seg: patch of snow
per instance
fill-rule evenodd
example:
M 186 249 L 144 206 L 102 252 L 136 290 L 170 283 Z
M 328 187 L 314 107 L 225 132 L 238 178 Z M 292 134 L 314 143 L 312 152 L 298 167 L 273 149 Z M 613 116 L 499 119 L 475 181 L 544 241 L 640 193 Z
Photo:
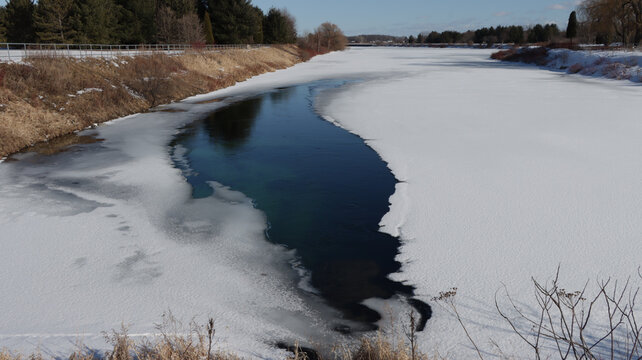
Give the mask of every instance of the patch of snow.
M 103 89 L 99 88 L 86 88 L 82 90 L 79 90 L 75 93 L 78 95 L 82 95 L 86 93 L 95 92 L 103 92 Z
M 122 84 L 122 85 L 127 91 L 130 95 L 131 96 L 138 99 L 144 99 L 144 98 L 126 85 L 124 84 Z

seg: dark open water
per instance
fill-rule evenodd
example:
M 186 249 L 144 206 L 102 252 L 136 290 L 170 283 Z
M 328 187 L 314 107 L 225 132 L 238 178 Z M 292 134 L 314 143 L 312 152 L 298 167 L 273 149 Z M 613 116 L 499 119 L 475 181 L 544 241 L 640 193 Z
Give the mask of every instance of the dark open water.
M 380 318 L 378 313 L 360 304 L 363 300 L 374 297 L 388 298 L 395 294 L 412 295 L 413 288 L 388 279 L 387 275 L 398 270 L 401 266 L 395 259 L 400 243 L 397 238 L 379 232 L 379 222 L 389 209 L 389 198 L 395 190 L 396 179 L 375 151 L 366 145 L 362 139 L 322 119 L 313 111 L 312 102 L 318 91 L 343 85 L 337 82 L 321 82 L 277 90 L 229 105 L 189 125 L 172 143 L 175 150 L 179 146 L 187 150 L 185 157 L 189 166 L 184 172 L 196 198 L 207 197 L 214 191 L 206 182 L 215 181 L 245 194 L 255 201 L 255 206 L 266 213 L 269 224 L 267 235 L 270 241 L 295 249 L 302 265 L 311 273 L 310 283 L 329 304 L 338 309 L 349 319 L 371 324 Z M 427 306 L 421 311 L 424 318 L 429 316 Z M 411 302 L 418 309 L 423 305 Z

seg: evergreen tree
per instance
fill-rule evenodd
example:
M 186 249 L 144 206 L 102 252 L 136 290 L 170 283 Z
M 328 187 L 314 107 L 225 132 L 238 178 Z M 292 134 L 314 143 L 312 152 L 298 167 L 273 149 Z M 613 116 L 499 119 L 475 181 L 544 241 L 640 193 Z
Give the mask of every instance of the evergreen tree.
M 414 44 L 415 42 L 416 41 L 414 36 L 412 35 L 410 35 L 408 39 L 408 43 L 410 44 Z
M 548 35 L 548 40 L 552 40 L 560 35 L 560 31 L 557 25 L 555 24 L 546 24 L 544 28 Z
M 120 43 L 129 44 L 152 43 L 156 41 L 156 29 L 155 22 L 156 4 L 156 0 L 116 0 L 118 6 L 118 24 L 116 37 L 118 38 Z
M 537 24 L 535 27 L 530 30 L 528 37 L 528 42 L 530 43 L 534 43 L 545 42 L 549 40 L 549 34 L 546 30 L 541 24 Z
M 578 25 L 576 11 L 572 11 L 570 15 L 566 32 L 566 37 L 570 39 L 572 44 L 573 39 L 577 36 Z
M 266 16 L 264 17 L 263 24 L 264 42 L 270 44 L 294 43 L 296 40 L 296 31 L 294 19 L 292 17 L 286 10 L 282 10 L 271 8 Z
M 204 19 L 203 24 L 206 41 L 207 44 L 213 44 L 215 43 L 215 39 L 213 33 L 212 24 L 211 22 L 209 13 L 205 12 L 207 13 L 204 13 Z
M 118 41 L 117 35 L 118 23 L 118 14 L 123 10 L 116 4 L 115 0 L 79 0 L 77 9 L 79 16 L 72 16 L 72 27 L 74 21 L 79 21 L 78 32 L 76 38 L 78 42 L 83 42 L 97 44 L 110 44 Z
M 508 32 L 508 41 L 516 44 L 520 44 L 523 43 L 524 39 L 524 30 L 522 26 L 510 26 Z
M 35 8 L 34 0 L 9 0 L 6 6 L 7 26 L 7 41 L 12 42 L 35 42 L 35 34 L 33 26 L 33 15 Z
M 427 36 L 426 41 L 428 43 L 440 43 L 442 42 L 441 38 L 441 34 L 435 31 L 433 31 Z
M 240 42 L 240 35 L 236 17 L 234 13 L 234 7 L 237 0 L 209 0 L 209 5 L 208 7 L 210 11 L 211 20 L 213 20 L 213 34 L 218 43 L 227 44 Z
M 156 4 L 157 10 L 161 9 L 165 7 L 169 7 L 175 14 L 177 18 L 181 18 L 186 15 L 196 12 L 197 8 L 197 2 L 194 0 L 157 0 Z
M 259 9 L 251 5 L 250 0 L 209 0 L 208 6 L 212 22 L 214 37 L 218 43 L 226 44 L 262 42 L 262 14 L 259 14 Z
M 250 37 L 247 41 L 247 43 L 251 43 L 260 44 L 264 42 L 263 24 L 263 20 L 264 16 L 263 12 L 260 8 L 256 6 L 252 6 L 252 9 L 247 19 L 249 28 Z
M 0 41 L 2 42 L 6 42 L 7 40 L 7 26 L 6 28 L 7 22 L 7 18 L 6 9 L 3 5 L 1 8 L 0 6 Z
M 64 43 L 69 41 L 71 36 L 76 35 L 71 25 L 70 17 L 72 8 L 74 4 L 73 0 L 39 0 L 33 18 L 34 25 L 38 39 L 42 42 L 55 42 Z
M 210 12 L 209 11 L 208 4 L 208 0 L 196 0 L 196 4 L 197 12 L 199 17 L 204 20 L 205 14 Z

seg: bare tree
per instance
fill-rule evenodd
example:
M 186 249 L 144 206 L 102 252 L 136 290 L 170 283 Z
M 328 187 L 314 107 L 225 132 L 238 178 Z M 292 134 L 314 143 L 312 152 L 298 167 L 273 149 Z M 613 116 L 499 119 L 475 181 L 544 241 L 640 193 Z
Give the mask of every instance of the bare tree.
M 205 43 L 205 38 L 200 20 L 195 12 L 189 12 L 179 18 L 173 10 L 166 6 L 159 9 L 156 16 L 157 32 L 157 38 L 160 43 Z
M 197 13 L 189 13 L 177 20 L 177 42 L 184 43 L 205 43 L 205 38 L 203 28 L 200 23 Z
M 642 0 L 585 0 L 579 7 L 580 12 L 584 18 L 591 34 L 605 39 L 610 37 L 620 41 L 626 45 L 635 43 L 636 44 L 642 40 Z
M 347 40 L 341 29 L 335 24 L 326 22 L 321 24 L 317 30 L 318 35 L 320 38 L 320 42 L 325 44 L 328 51 L 340 50 L 344 49 L 347 43 Z
M 174 42 L 176 36 L 177 28 L 177 20 L 175 12 L 168 6 L 164 6 L 158 10 L 156 17 L 157 35 L 158 41 L 161 43 L 170 43 Z

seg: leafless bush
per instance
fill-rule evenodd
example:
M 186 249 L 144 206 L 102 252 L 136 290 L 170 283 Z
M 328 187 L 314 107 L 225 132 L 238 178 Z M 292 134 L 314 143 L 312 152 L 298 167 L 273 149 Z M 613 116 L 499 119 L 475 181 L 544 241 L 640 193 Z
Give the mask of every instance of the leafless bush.
M 525 311 L 518 306 L 505 288 L 505 296 L 510 305 L 508 309 L 501 308 L 496 295 L 495 303 L 497 310 L 519 337 L 534 350 L 536 359 L 540 359 L 545 351 L 555 351 L 561 359 L 642 359 L 642 324 L 638 323 L 636 304 L 639 288 L 632 285 L 631 278 L 622 283 L 609 279 L 596 282 L 597 290 L 592 296 L 588 294 L 589 281 L 580 291 L 569 291 L 561 287 L 559 279 L 560 272 L 559 267 L 553 280 L 545 283 L 532 279 L 537 306 L 535 313 Z
M 172 74 L 183 69 L 177 61 L 164 54 L 155 54 L 148 56 L 141 56 L 131 59 L 128 63 L 128 69 L 132 74 L 126 81 L 126 85 L 148 101 L 152 107 L 169 100 L 176 84 L 172 81 Z

